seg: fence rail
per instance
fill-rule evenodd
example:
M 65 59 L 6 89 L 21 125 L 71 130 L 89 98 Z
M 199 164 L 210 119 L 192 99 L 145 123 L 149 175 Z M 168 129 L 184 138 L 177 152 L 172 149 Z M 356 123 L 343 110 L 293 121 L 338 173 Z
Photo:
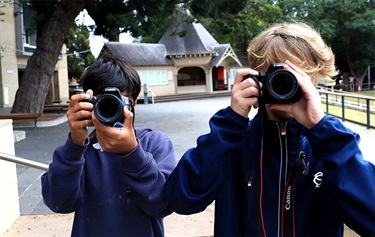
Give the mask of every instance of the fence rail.
M 325 105 L 325 113 L 342 119 L 342 121 L 347 121 L 355 123 L 361 125 L 365 126 L 369 129 L 371 128 L 375 128 L 375 97 L 356 95 L 347 93 L 331 91 L 321 88 L 319 88 L 319 93 L 320 93 L 323 105 Z M 349 113 L 349 110 L 355 111 L 354 116 Z M 340 109 L 334 111 L 335 107 Z M 361 117 L 362 113 L 366 118 Z

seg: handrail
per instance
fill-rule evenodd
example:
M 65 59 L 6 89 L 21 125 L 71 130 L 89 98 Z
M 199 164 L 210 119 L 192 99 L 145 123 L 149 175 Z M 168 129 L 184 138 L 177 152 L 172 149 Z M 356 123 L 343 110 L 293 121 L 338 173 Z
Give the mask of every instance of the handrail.
M 44 171 L 48 171 L 48 167 L 50 167 L 46 164 L 30 160 L 23 158 L 0 152 L 0 160 L 4 160 L 10 162 L 11 162 L 25 166 L 35 168 Z
M 149 91 L 151 93 L 152 103 L 153 105 L 155 100 L 154 97 L 156 97 L 155 93 L 147 86 L 148 93 Z
M 317 88 L 322 97 L 321 98 L 322 101 L 325 101 L 326 113 L 340 118 L 344 121 L 346 120 L 357 124 L 365 126 L 369 129 L 371 128 L 375 128 L 371 123 L 370 115 L 375 113 L 375 107 L 370 105 L 370 101 L 375 101 L 375 97 L 366 96 L 349 94 L 349 93 L 338 92 L 327 89 Z M 354 120 L 345 116 L 345 108 L 350 108 L 362 111 L 366 113 L 366 122 L 362 122 Z M 341 116 L 333 114 L 329 112 L 329 104 L 338 104 L 335 106 L 341 107 Z M 345 101 L 345 97 L 358 99 L 358 103 Z M 336 96 L 336 99 L 330 100 L 328 95 L 332 95 Z M 359 100 L 365 100 L 365 104 L 360 103 Z

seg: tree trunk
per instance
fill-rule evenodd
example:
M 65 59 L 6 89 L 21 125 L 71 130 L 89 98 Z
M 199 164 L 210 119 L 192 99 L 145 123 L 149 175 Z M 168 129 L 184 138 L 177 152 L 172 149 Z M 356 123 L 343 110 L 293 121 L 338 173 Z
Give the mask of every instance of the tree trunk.
M 29 58 L 28 63 L 19 85 L 16 95 L 11 113 L 24 112 L 35 112 L 42 114 L 46 97 L 49 89 L 51 86 L 54 70 L 62 47 L 67 33 L 79 12 L 83 10 L 88 0 L 63 0 L 59 2 L 48 23 L 44 25 L 43 30 L 37 40 L 37 47 L 33 55 Z
M 363 71 L 365 72 L 359 73 L 359 74 L 357 78 L 356 85 L 357 83 L 357 90 L 362 90 L 363 83 L 364 79 L 367 74 L 367 70 Z

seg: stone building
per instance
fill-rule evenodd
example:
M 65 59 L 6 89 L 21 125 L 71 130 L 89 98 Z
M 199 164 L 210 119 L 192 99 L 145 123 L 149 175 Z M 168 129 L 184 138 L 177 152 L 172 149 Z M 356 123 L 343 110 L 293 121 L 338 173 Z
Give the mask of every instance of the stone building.
M 164 34 L 157 44 L 137 43 L 127 43 L 109 42 L 104 45 L 100 54 L 106 51 L 108 51 L 117 56 L 124 58 L 136 69 L 140 76 L 143 84 L 147 84 L 148 88 L 156 95 L 168 95 L 190 93 L 215 93 L 226 92 L 231 89 L 231 69 L 240 68 L 247 65 L 247 61 L 244 55 L 234 51 L 230 44 L 219 44 L 206 29 L 199 23 L 189 23 L 176 21 Z M 184 32 L 183 36 L 173 32 Z

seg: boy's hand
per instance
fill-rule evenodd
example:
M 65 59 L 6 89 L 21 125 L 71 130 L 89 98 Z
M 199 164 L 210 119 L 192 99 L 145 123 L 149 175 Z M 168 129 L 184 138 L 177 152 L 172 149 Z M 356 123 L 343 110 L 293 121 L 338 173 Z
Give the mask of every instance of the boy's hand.
M 233 86 L 231 97 L 231 107 L 235 112 L 247 119 L 252 106 L 254 106 L 254 108 L 258 108 L 258 97 L 261 93 L 260 90 L 259 85 L 262 86 L 262 84 L 257 84 L 254 80 L 250 78 L 243 81 L 244 76 L 250 74 L 255 76 L 259 74 L 257 71 L 250 69 L 240 69 L 236 71 L 236 77 Z
M 115 128 L 107 126 L 99 121 L 97 119 L 93 113 L 92 116 L 92 120 L 94 125 L 96 129 L 96 136 L 101 147 L 103 151 L 111 152 L 116 153 L 120 155 L 126 155 L 133 151 L 137 147 L 138 143 L 136 139 L 135 133 L 133 125 L 133 113 L 129 111 L 125 106 L 124 108 L 124 114 L 125 120 L 123 124 L 123 128 Z
M 86 102 L 80 102 L 83 100 L 89 99 L 93 94 L 92 90 L 88 90 L 85 94 L 78 94 L 72 95 L 69 104 L 68 110 L 66 114 L 68 121 L 70 127 L 71 137 L 74 143 L 81 145 L 85 144 L 85 141 L 88 136 L 88 126 L 92 125 L 91 117 L 93 108 L 93 104 Z

